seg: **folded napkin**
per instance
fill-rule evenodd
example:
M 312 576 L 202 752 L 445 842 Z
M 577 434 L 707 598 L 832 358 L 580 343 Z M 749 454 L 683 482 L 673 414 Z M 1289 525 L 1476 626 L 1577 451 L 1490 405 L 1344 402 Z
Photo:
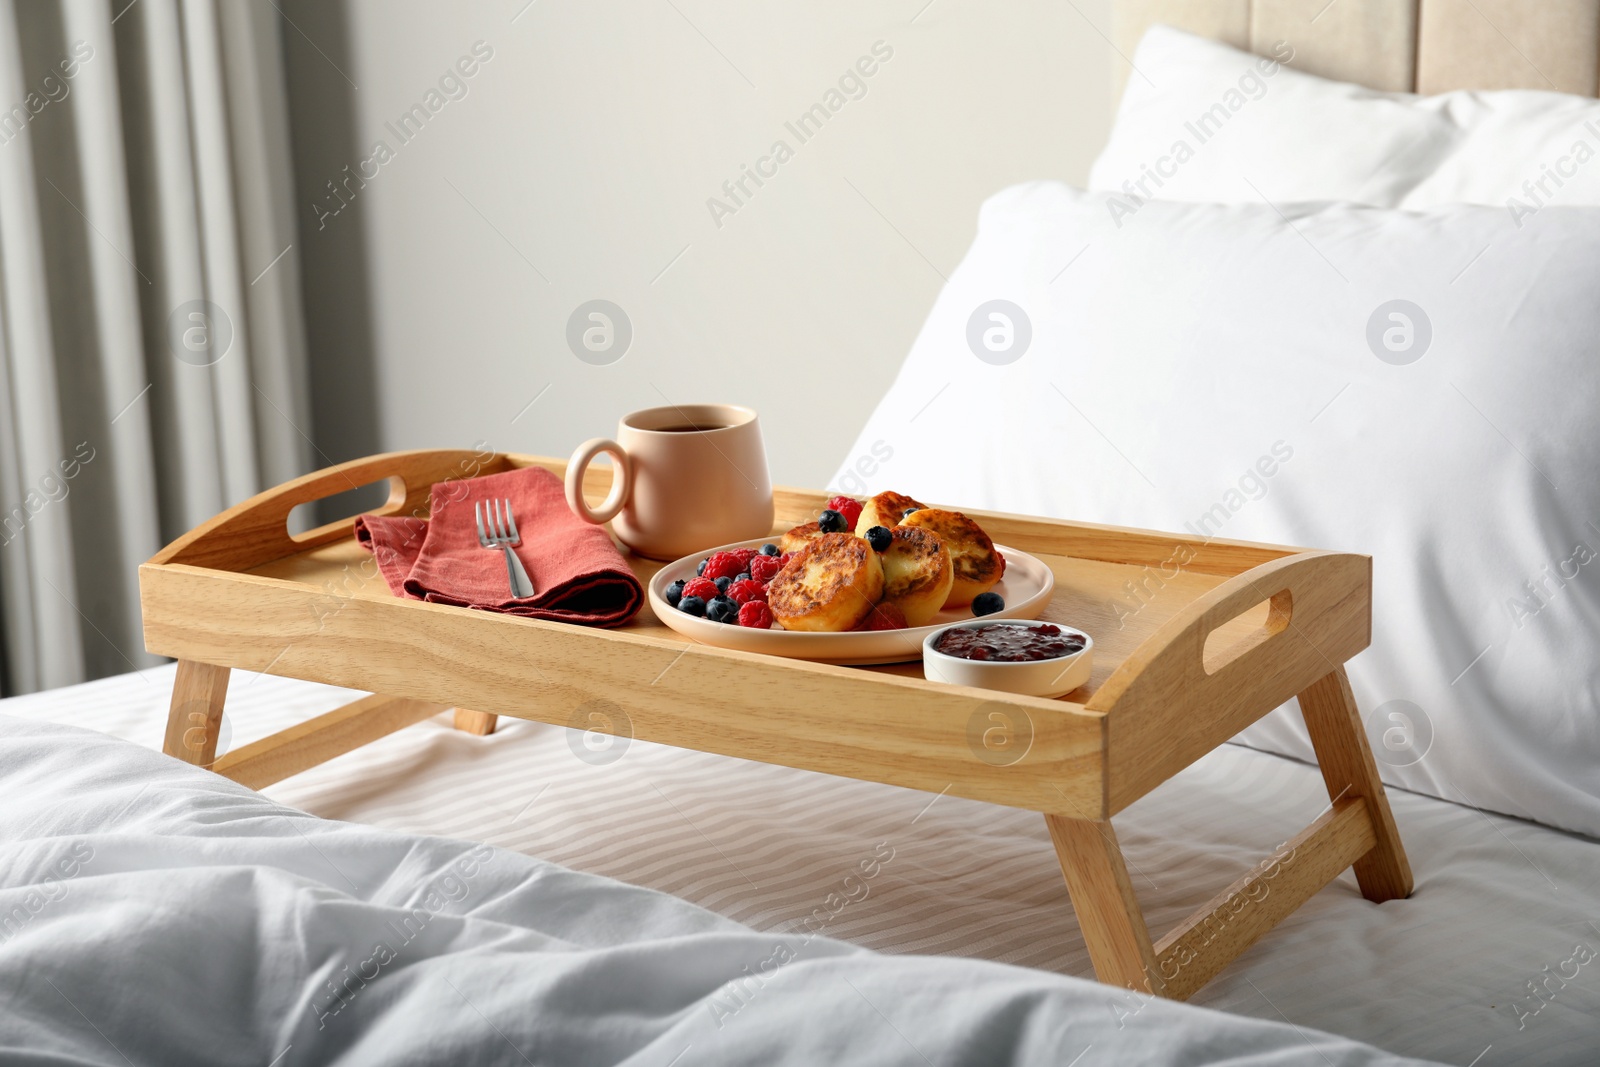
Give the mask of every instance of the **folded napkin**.
M 604 529 L 576 516 L 566 503 L 562 481 L 543 468 L 527 468 L 478 478 L 437 483 L 432 487 L 429 519 L 361 515 L 355 522 L 356 539 L 371 551 L 393 594 L 427 602 L 497 611 L 520 616 L 598 626 L 619 626 L 631 619 L 644 602 L 643 589 Z M 521 541 L 514 549 L 537 590 L 533 597 L 512 598 L 503 551 L 480 547 L 473 504 L 509 498 Z

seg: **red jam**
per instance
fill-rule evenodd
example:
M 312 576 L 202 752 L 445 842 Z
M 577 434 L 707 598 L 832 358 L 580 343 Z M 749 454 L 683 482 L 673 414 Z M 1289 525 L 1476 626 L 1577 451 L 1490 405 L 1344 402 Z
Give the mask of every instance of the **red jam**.
M 941 635 L 933 645 L 936 650 L 946 655 L 970 660 L 1008 662 L 1034 661 L 1069 656 L 1081 651 L 1087 643 L 1080 634 L 1063 632 L 1058 626 L 1049 623 L 1027 626 L 997 623 L 982 626 L 953 628 Z

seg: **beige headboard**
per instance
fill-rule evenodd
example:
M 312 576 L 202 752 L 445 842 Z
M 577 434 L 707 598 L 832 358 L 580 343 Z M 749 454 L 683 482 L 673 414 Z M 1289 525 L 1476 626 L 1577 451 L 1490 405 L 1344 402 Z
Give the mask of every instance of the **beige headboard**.
M 1115 42 L 1124 56 L 1130 57 L 1147 26 L 1159 21 L 1254 52 L 1269 52 L 1276 41 L 1287 40 L 1295 50 L 1294 68 L 1375 88 L 1432 94 L 1456 89 L 1541 89 L 1588 95 L 1600 95 L 1600 0 L 1114 0 Z M 1126 63 L 1118 63 L 1118 95 L 1129 71 Z

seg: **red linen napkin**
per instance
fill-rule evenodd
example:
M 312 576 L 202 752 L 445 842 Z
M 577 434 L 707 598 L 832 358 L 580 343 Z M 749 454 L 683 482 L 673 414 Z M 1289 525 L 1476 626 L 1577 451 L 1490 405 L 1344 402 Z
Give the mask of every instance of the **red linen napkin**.
M 362 515 L 355 522 L 356 539 L 371 552 L 394 595 L 436 603 L 498 611 L 526 617 L 598 626 L 618 626 L 630 620 L 643 604 L 643 589 L 604 529 L 575 516 L 565 501 L 563 482 L 547 470 L 534 467 L 466 480 L 442 482 L 432 487 L 429 519 Z M 483 549 L 478 542 L 473 503 L 509 499 L 522 542 L 513 549 L 527 571 L 536 592 L 531 598 L 512 598 L 503 551 Z

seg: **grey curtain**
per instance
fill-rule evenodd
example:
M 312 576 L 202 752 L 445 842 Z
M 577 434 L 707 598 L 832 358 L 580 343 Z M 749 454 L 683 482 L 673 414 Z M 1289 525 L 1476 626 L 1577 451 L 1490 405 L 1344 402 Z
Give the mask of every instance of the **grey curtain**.
M 12 694 L 148 667 L 139 621 L 137 567 L 165 542 L 247 496 L 308 469 L 310 448 L 305 356 L 279 16 L 270 4 L 201 0 L 0 0 L 0 566 L 0 687 Z

